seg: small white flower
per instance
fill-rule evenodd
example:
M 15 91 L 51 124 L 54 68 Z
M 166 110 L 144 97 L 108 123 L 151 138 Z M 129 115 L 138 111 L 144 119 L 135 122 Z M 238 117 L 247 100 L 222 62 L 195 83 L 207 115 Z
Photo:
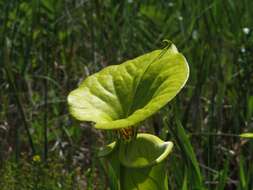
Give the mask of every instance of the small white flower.
M 168 5 L 169 7 L 173 7 L 174 5 L 174 3 L 173 2 L 169 2 Z
M 241 52 L 244 53 L 246 52 L 246 50 L 244 46 L 241 47 Z
M 250 33 L 250 29 L 248 27 L 244 27 L 243 30 L 244 34 L 248 35 Z
M 178 20 L 181 21 L 183 20 L 183 17 L 182 16 L 178 16 Z
M 238 62 L 242 63 L 243 61 L 241 57 L 239 57 L 238 60 Z
M 192 38 L 195 40 L 199 39 L 198 38 L 198 31 L 196 30 L 195 29 L 192 33 Z

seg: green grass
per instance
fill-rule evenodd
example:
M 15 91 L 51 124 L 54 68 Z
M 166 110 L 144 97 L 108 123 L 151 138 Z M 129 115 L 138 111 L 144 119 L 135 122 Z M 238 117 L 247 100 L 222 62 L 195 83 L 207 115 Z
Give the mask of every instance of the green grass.
M 38 155 L 33 158 L 33 161 L 29 161 L 23 157 L 18 164 L 10 160 L 4 162 L 4 167 L 0 171 L 0 180 L 1 190 L 58 190 L 62 189 L 69 190 L 76 189 L 74 190 L 91 189 L 102 189 L 103 185 L 103 178 L 97 178 L 97 172 L 94 168 L 90 167 L 85 170 L 83 168 L 75 166 L 67 166 L 65 162 L 58 160 L 49 159 L 47 163 L 43 163 Z M 95 183 L 93 179 L 97 180 Z
M 103 178 L 105 184 L 102 189 L 109 184 L 95 155 L 96 148 L 108 141 L 110 135 L 100 131 L 95 131 L 86 124 L 79 125 L 69 117 L 66 102 L 66 96 L 82 79 L 108 65 L 121 63 L 125 60 L 161 47 L 163 38 L 172 40 L 188 60 L 190 67 L 190 78 L 187 85 L 177 98 L 146 124 L 156 126 L 154 130 L 161 138 L 174 140 L 176 147 L 168 162 L 169 184 L 171 189 L 192 189 L 201 188 L 221 190 L 226 189 L 249 190 L 253 189 L 253 168 L 252 164 L 253 154 L 253 141 L 249 139 L 242 139 L 237 136 L 242 132 L 253 132 L 253 68 L 252 64 L 253 40 L 253 1 L 249 0 L 236 1 L 232 0 L 223 1 L 217 0 L 185 0 L 169 1 L 165 0 L 133 1 L 98 0 L 90 1 L 60 1 L 52 0 L 34 1 L 1 0 L 0 5 L 0 131 L 0 168 L 9 171 L 6 166 L 25 161 L 20 154 L 28 155 L 25 162 L 30 163 L 33 152 L 32 149 L 46 161 L 54 156 L 63 161 L 64 166 L 82 167 L 84 175 L 91 175 L 83 181 L 91 185 L 97 179 Z M 8 183 L 1 175 L 0 180 Z M 17 175 L 10 173 L 11 178 Z M 20 167 L 19 172 L 25 170 Z

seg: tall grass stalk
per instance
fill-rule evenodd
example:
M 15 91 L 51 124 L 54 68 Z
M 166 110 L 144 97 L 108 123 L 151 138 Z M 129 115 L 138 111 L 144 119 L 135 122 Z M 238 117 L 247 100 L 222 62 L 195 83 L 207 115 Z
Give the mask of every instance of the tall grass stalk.
M 8 78 L 8 82 L 14 94 L 14 96 L 19 113 L 25 129 L 32 153 L 34 155 L 36 151 L 35 150 L 34 144 L 32 138 L 32 136 L 29 130 L 29 124 L 27 121 L 23 106 L 22 105 L 19 95 L 19 93 L 16 87 L 15 81 L 14 80 L 12 71 L 10 65 L 10 60 L 9 58 L 10 54 L 8 46 L 10 44 L 6 44 L 4 64 L 4 68 L 6 72 Z M 17 161 L 20 153 L 19 148 L 19 136 L 20 128 L 18 124 L 15 128 L 16 146 L 16 157 Z M 6 43 L 8 43 L 7 41 Z

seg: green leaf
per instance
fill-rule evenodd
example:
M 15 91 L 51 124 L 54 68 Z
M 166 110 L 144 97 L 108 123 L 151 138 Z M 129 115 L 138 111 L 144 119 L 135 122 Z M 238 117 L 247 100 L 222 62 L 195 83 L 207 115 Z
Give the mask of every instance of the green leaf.
M 239 135 L 241 136 L 239 137 L 244 138 L 253 138 L 253 133 L 243 133 Z
M 165 142 L 153 135 L 149 134 L 141 133 L 143 134 L 138 134 L 136 138 L 129 142 L 120 142 L 118 147 L 114 142 L 104 148 L 102 151 L 103 153 L 101 159 L 103 161 L 105 169 L 110 177 L 110 182 L 112 189 L 131 190 L 145 189 L 146 190 L 166 190 L 168 187 L 167 181 L 166 164 L 165 160 L 168 156 L 171 151 L 173 146 L 173 142 Z
M 120 187 L 120 178 L 121 166 L 118 157 L 118 147 L 116 142 L 114 142 L 110 144 L 106 146 L 106 147 L 99 151 L 99 155 L 102 165 L 107 173 L 107 174 L 109 181 L 110 186 L 112 190 L 122 190 Z
M 204 186 L 203 181 L 198 162 L 189 138 L 188 137 L 180 121 L 176 118 L 176 127 L 173 129 L 171 126 L 171 130 L 173 134 L 176 139 L 176 142 L 179 146 L 182 152 L 182 155 L 185 160 L 185 161 L 187 164 L 187 178 L 189 181 L 193 189 L 205 189 Z
M 171 45 L 170 49 L 166 50 L 157 50 L 125 62 L 123 64 L 119 65 L 110 66 L 91 76 L 87 77 L 77 89 L 72 91 L 68 97 L 69 108 L 72 116 L 81 121 L 91 121 L 96 123 L 95 127 L 102 129 L 117 129 L 132 126 L 144 120 L 156 112 L 170 101 L 181 89 L 185 84 L 188 78 L 189 70 L 187 62 L 183 55 L 179 53 L 174 45 Z
M 155 165 L 162 162 L 169 154 L 171 151 L 173 147 L 173 143 L 171 142 L 165 142 L 160 139 L 154 135 L 142 133 L 143 134 L 138 134 L 137 138 L 129 142 L 126 142 L 122 141 L 120 145 L 119 151 L 119 159 L 122 165 L 129 167 L 141 168 L 149 166 Z
M 240 156 L 239 163 L 239 171 L 240 183 L 241 189 L 248 189 L 246 188 L 247 184 L 247 174 L 245 170 L 245 161 L 243 156 Z
M 121 184 L 122 190 L 137 190 L 141 189 L 150 190 L 164 190 L 168 189 L 166 169 L 165 159 L 167 158 L 173 147 L 173 142 L 165 142 L 153 135 L 149 134 L 138 134 L 136 139 L 126 143 L 122 141 L 119 147 L 119 159 L 122 166 L 121 169 Z
M 166 170 L 166 166 L 165 162 L 163 162 L 156 165 L 148 167 L 142 168 L 133 168 L 123 167 L 122 171 L 123 170 L 121 178 L 121 189 L 124 190 L 167 190 L 168 188 L 168 182 Z
M 112 153 L 112 152 L 115 148 L 117 146 L 117 142 L 115 141 L 111 143 L 100 149 L 98 153 L 98 157 L 104 157 Z

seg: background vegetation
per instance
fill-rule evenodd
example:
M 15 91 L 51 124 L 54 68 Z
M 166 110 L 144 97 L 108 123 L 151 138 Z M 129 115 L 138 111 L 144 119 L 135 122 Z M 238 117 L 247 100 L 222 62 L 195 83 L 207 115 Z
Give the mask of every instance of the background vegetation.
M 110 139 L 110 134 L 95 130 L 87 123 L 80 124 L 69 117 L 65 97 L 87 76 L 111 64 L 118 64 L 128 59 L 158 48 L 162 48 L 161 40 L 166 39 L 172 40 L 188 60 L 190 68 L 190 78 L 185 88 L 171 103 L 142 126 L 153 125 L 153 132 L 165 140 L 171 140 L 177 145 L 168 162 L 169 183 L 170 189 L 206 189 L 253 190 L 253 140 L 239 138 L 238 134 L 253 131 L 253 34 L 253 0 L 204 0 L 145 0 L 141 1 L 127 0 L 40 0 L 0 0 L 0 153 L 0 187 L 8 190 L 47 189 L 109 189 L 110 184 L 96 156 L 96 150 Z

